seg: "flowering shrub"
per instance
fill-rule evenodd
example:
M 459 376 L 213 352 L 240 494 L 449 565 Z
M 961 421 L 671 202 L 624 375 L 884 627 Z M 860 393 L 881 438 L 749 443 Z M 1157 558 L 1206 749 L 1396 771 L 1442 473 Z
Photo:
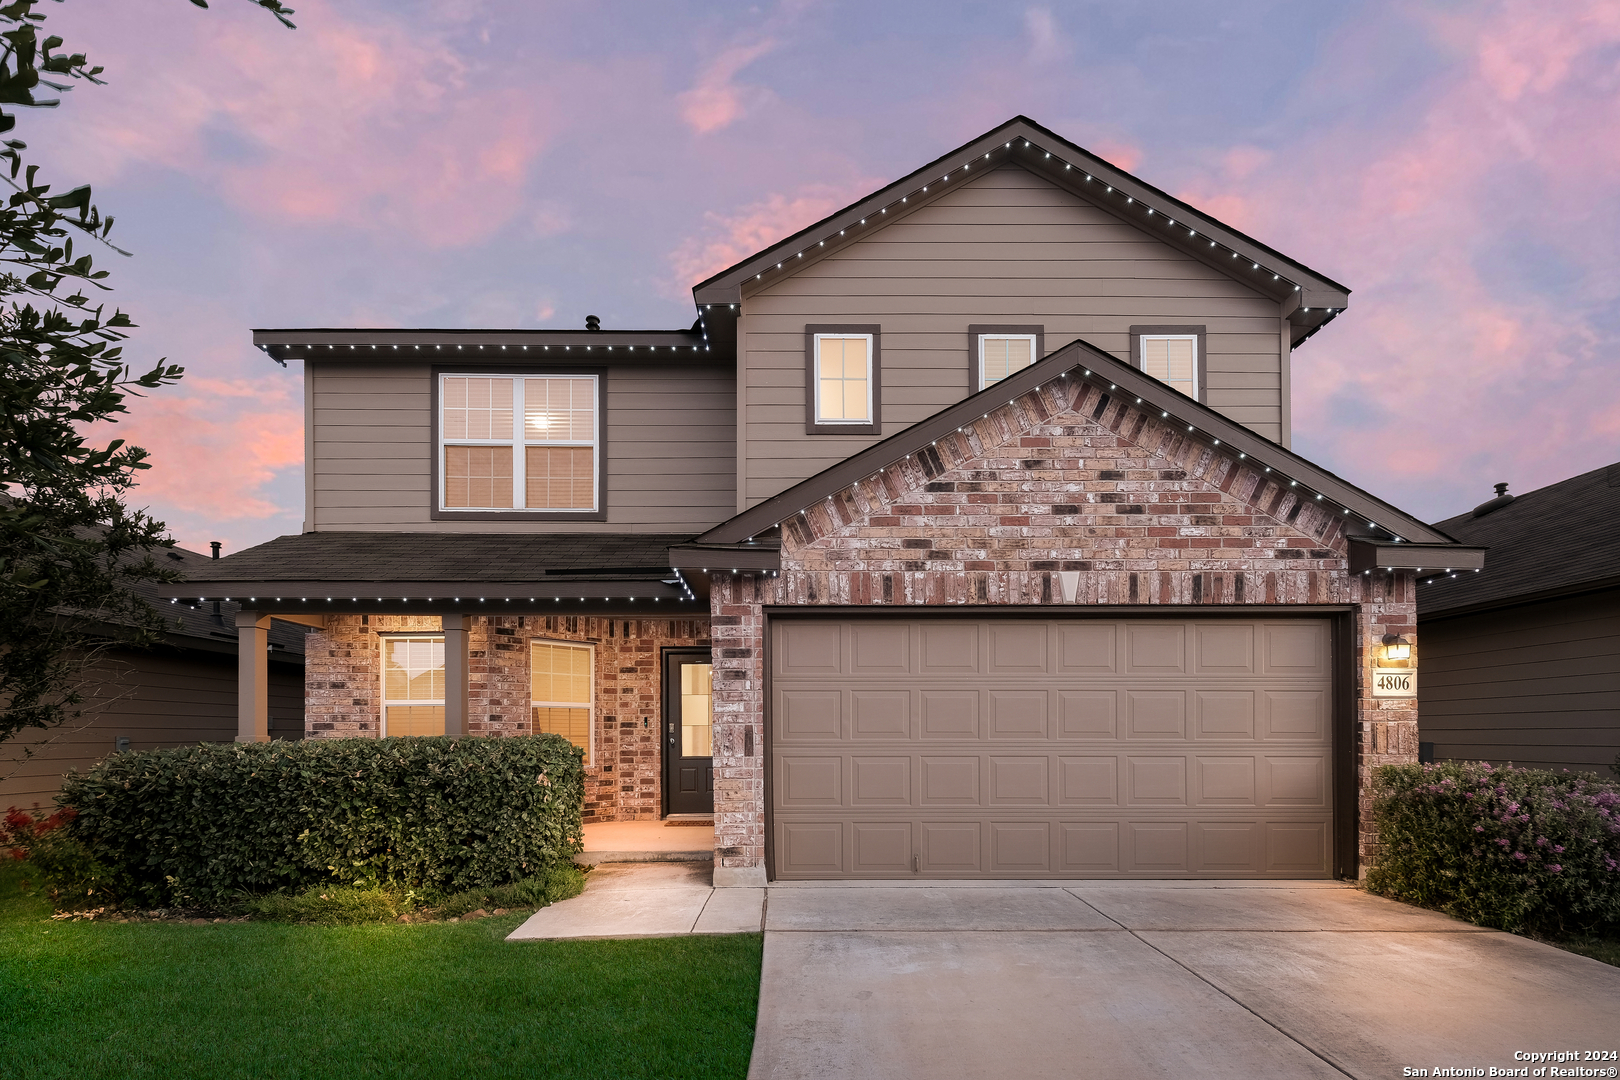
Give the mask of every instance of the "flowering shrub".
M 42 839 L 72 820 L 76 813 L 70 808 L 62 808 L 49 814 L 39 810 L 36 803 L 34 811 L 25 811 L 11 805 L 0 820 L 0 856 L 19 861 L 27 860 L 32 852 Z
M 1477 924 L 1515 931 L 1570 932 L 1620 923 L 1620 785 L 1585 775 L 1490 765 L 1482 762 L 1384 766 L 1374 771 L 1373 809 L 1381 848 L 1376 865 L 1367 873 L 1367 888 L 1386 896 L 1442 910 Z
M 313 740 L 254 744 L 212 744 L 111 755 L 87 773 L 69 773 L 59 800 L 78 814 L 62 831 L 108 871 L 102 890 L 118 901 L 154 907 L 227 905 L 243 894 L 364 883 L 443 892 L 505 884 L 539 873 L 581 849 L 583 774 L 580 750 L 556 734 L 494 739 L 453 737 Z

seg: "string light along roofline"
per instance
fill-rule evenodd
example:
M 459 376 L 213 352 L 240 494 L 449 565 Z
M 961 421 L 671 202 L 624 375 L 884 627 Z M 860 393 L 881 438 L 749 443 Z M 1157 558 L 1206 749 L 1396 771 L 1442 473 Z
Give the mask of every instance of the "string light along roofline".
M 1251 263 L 1251 271 L 1257 273 L 1270 273 L 1273 281 L 1291 286 L 1294 292 L 1302 291 L 1301 284 L 1269 266 L 1264 266 L 1253 258 L 1218 240 L 1206 237 L 1210 246 L 1230 252 L 1231 258 L 1247 258 Z M 1009 158 L 1022 149 L 1040 150 L 1044 154 L 1043 161 L 1053 159 L 1052 151 L 1034 145 L 1028 138 L 1020 137 L 986 153 L 979 160 L 990 160 L 993 153 L 999 152 Z M 768 266 L 754 275 L 752 280 L 761 281 L 765 273 L 783 269 L 786 263 L 822 247 L 825 238 L 811 247 L 806 237 L 806 245 L 802 250 L 782 255 L 774 267 Z M 924 184 L 881 205 L 877 216 L 885 216 L 888 210 L 909 207 L 909 199 L 927 193 L 929 185 Z M 1141 216 L 1144 220 L 1151 217 L 1163 217 L 1167 228 L 1175 229 L 1179 225 L 1173 217 L 1141 203 L 1147 209 Z M 1118 195 L 1124 199 L 1126 206 L 1138 206 L 1138 200 L 1104 182 L 1104 195 Z M 948 183 L 957 172 L 969 173 L 971 160 L 941 176 L 937 183 Z M 866 227 L 867 219 L 875 215 L 869 212 L 855 223 L 840 229 L 838 235 L 844 237 L 849 229 Z M 1098 183 L 1095 177 L 1081 169 L 1084 183 Z M 1057 159 L 1064 163 L 1064 171 L 1073 171 L 1073 163 L 1063 159 L 1060 154 Z M 1183 224 L 1190 238 L 1199 237 L 1199 232 Z M 1328 307 L 1319 309 L 1328 312 L 1330 318 L 1342 309 Z

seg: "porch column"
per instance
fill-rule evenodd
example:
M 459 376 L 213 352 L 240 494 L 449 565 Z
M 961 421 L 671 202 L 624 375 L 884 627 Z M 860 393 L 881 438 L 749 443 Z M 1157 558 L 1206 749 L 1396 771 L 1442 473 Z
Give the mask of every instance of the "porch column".
M 460 614 L 440 616 L 444 639 L 445 677 L 445 735 L 465 735 L 468 731 L 468 633 L 474 616 Z
M 271 616 L 248 610 L 239 610 L 235 617 L 238 634 L 238 732 L 234 740 L 239 743 L 268 742 L 268 630 L 271 624 Z

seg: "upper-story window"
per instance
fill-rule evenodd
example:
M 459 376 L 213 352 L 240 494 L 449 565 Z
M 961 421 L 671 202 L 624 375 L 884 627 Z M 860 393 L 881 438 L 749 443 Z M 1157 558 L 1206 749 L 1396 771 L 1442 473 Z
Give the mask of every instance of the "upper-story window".
M 872 418 L 872 398 L 871 335 L 817 334 L 816 339 L 816 422 L 827 424 L 870 423 Z
M 1204 326 L 1134 326 L 1130 328 L 1133 361 L 1141 370 L 1195 400 L 1203 401 L 1205 388 Z
M 806 327 L 807 399 L 807 433 L 876 433 L 879 428 L 880 393 L 879 328 L 875 326 L 828 326 Z
M 593 512 L 599 509 L 598 460 L 600 445 L 599 381 L 596 375 L 499 376 L 444 374 L 440 375 L 441 510 L 555 512 Z
M 975 393 L 1004 379 L 1040 360 L 1044 341 L 1044 327 L 1037 325 L 975 325 L 968 327 L 970 352 L 969 363 L 971 371 L 970 391 Z

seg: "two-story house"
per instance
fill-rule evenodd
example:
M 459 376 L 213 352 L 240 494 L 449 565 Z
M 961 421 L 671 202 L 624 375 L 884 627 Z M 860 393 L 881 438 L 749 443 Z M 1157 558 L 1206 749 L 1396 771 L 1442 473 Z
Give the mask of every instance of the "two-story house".
M 586 753 L 590 820 L 714 812 L 717 884 L 829 877 L 1325 877 L 1357 874 L 1369 768 L 1416 757 L 1415 700 L 1375 669 L 1412 662 L 1417 568 L 1477 569 L 1483 555 L 1289 451 L 1292 351 L 1346 309 L 1346 288 L 1020 117 L 694 287 L 697 321 L 684 330 L 259 330 L 253 340 L 274 359 L 305 363 L 307 497 L 305 530 L 229 557 L 193 597 L 240 601 L 244 641 L 279 618 L 308 623 L 308 737 L 560 732 Z M 265 739 L 262 669 L 244 659 L 241 740 Z

